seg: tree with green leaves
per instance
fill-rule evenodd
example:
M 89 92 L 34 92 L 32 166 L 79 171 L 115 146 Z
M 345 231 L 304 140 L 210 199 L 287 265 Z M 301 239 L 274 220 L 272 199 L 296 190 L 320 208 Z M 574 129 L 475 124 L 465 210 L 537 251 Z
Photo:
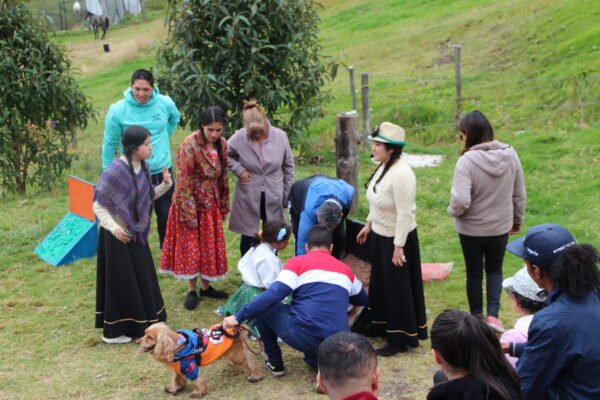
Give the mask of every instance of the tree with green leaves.
M 72 75 L 71 64 L 62 47 L 50 40 L 45 21 L 33 16 L 22 0 L 0 0 L 0 180 L 3 191 L 25 193 L 28 187 L 49 188 L 65 169 L 69 168 L 74 156 L 67 151 L 74 127 L 86 128 L 88 118 L 95 117 L 94 111 Z
M 241 127 L 241 113 L 244 100 L 255 98 L 265 109 L 272 123 L 288 132 L 292 141 L 299 142 L 311 121 L 322 112 L 323 97 L 319 90 L 325 81 L 335 77 L 337 63 L 319 55 L 318 32 L 319 18 L 315 9 L 315 2 L 308 0 L 230 0 L 225 2 L 218 0 L 171 0 L 167 20 L 169 34 L 158 53 L 160 88 L 169 94 L 179 106 L 182 113 L 182 124 L 195 128 L 199 124 L 201 111 L 211 105 L 218 105 L 229 111 L 229 127 L 233 130 Z

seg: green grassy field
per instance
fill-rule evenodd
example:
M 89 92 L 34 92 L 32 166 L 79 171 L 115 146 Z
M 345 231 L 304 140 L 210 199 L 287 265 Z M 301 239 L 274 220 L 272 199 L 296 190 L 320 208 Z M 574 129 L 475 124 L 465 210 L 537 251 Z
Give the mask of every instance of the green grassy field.
M 567 225 L 579 241 L 600 245 L 594 223 L 600 215 L 598 196 L 600 192 L 600 25 L 600 4 L 588 1 L 505 1 L 325 0 L 319 14 L 322 18 L 321 41 L 324 53 L 340 58 L 342 62 L 370 75 L 372 125 L 388 120 L 407 127 L 408 152 L 443 154 L 446 160 L 436 168 L 418 169 L 417 219 L 423 260 L 434 262 L 455 262 L 454 270 L 446 281 L 425 284 L 429 322 L 446 307 L 467 309 L 462 258 L 452 219 L 446 215 L 452 173 L 459 146 L 454 129 L 454 69 L 449 44 L 462 43 L 463 110 L 481 109 L 493 123 L 498 139 L 515 145 L 524 167 L 528 197 L 525 228 L 547 221 Z M 51 192 L 3 198 L 0 215 L 0 399 L 46 398 L 51 399 L 167 399 L 162 389 L 170 374 L 147 355 L 138 354 L 136 345 L 110 346 L 100 343 L 100 331 L 93 329 L 95 290 L 95 259 L 81 260 L 66 267 L 54 268 L 38 259 L 31 251 L 69 210 L 65 179 Z M 154 65 L 154 48 L 164 33 L 160 9 L 148 14 L 146 21 L 112 28 L 109 38 L 112 53 L 103 53 L 100 42 L 86 32 L 60 33 L 55 39 L 65 45 L 80 73 L 77 78 L 101 116 L 79 135 L 78 159 L 69 173 L 95 183 L 99 174 L 103 121 L 107 106 L 120 98 L 134 69 Z M 323 398 L 313 393 L 314 377 L 303 364 L 299 354 L 288 349 L 285 356 L 289 374 L 279 380 L 269 377 L 257 384 L 248 384 L 242 375 L 221 362 L 204 370 L 210 390 L 208 399 L 238 399 Z M 434 366 L 427 341 L 418 349 L 390 359 L 379 359 L 382 372 L 380 399 L 424 399 Z M 332 93 L 325 117 L 310 126 L 314 154 L 323 155 L 325 162 L 317 166 L 298 160 L 297 178 L 319 172 L 331 174 L 334 168 L 333 143 L 335 114 L 350 109 L 347 76 L 342 68 L 337 79 L 325 89 Z M 208 326 L 220 320 L 213 312 L 220 303 L 209 299 L 191 313 L 181 307 L 187 285 L 168 276 L 159 276 L 171 326 L 178 328 Z M 238 259 L 238 238 L 227 232 L 230 275 L 220 286 L 232 293 L 240 279 L 235 267 Z M 517 317 L 504 295 L 500 318 L 510 327 Z M 365 153 L 360 156 L 360 182 L 365 182 L 373 166 Z M 505 274 L 514 273 L 522 264 L 509 254 L 505 261 Z M 367 207 L 361 190 L 361 203 L 353 218 L 364 219 Z M 156 262 L 160 257 L 153 223 L 151 242 Z M 175 148 L 189 130 L 178 129 L 171 145 Z M 282 257 L 292 254 L 287 248 Z

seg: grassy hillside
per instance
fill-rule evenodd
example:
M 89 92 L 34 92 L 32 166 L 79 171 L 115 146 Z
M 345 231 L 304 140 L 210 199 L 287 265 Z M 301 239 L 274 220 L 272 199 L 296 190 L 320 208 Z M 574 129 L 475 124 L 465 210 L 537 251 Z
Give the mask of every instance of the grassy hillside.
M 372 125 L 388 120 L 407 127 L 409 152 L 427 152 L 445 155 L 445 161 L 437 168 L 416 170 L 418 182 L 418 219 L 422 258 L 431 262 L 452 261 L 456 268 L 446 281 L 425 284 L 429 322 L 446 307 L 467 309 L 462 257 L 451 219 L 445 213 L 458 145 L 453 127 L 454 99 L 454 68 L 449 44 L 462 43 L 463 110 L 481 109 L 493 123 L 498 138 L 514 145 L 522 160 L 528 192 L 526 227 L 547 221 L 567 225 L 579 240 L 600 246 L 593 223 L 600 215 L 597 196 L 600 191 L 600 42 L 600 4 L 589 1 L 415 1 L 324 0 L 321 11 L 323 51 L 370 75 Z M 54 268 L 37 259 L 31 252 L 68 210 L 66 184 L 60 184 L 51 192 L 3 199 L 0 211 L 0 314 L 0 399 L 49 398 L 122 399 L 169 398 L 160 388 L 169 381 L 167 371 L 144 355 L 138 355 L 135 345 L 109 346 L 100 344 L 100 332 L 93 328 L 95 289 L 95 259 L 81 260 L 67 267 Z M 58 34 L 56 38 L 68 48 L 75 66 L 80 69 L 79 81 L 99 112 L 100 118 L 79 135 L 78 160 L 69 173 L 94 182 L 99 174 L 103 119 L 107 106 L 120 98 L 134 69 L 154 65 L 154 48 L 164 33 L 161 10 L 157 10 L 143 23 L 133 23 L 112 29 L 109 38 L 111 53 L 102 52 L 101 44 L 85 31 Z M 239 374 L 220 364 L 204 369 L 211 392 L 207 398 L 242 399 L 323 398 L 313 394 L 314 378 L 294 351 L 285 352 L 289 375 L 278 380 L 269 377 L 252 386 Z M 382 374 L 380 399 L 424 399 L 434 367 L 427 342 L 418 349 L 391 359 L 380 359 Z M 332 154 L 335 113 L 350 109 L 347 76 L 341 68 L 338 79 L 327 87 L 333 99 L 326 105 L 327 115 L 310 127 L 315 151 L 327 161 L 317 166 L 300 162 L 296 171 L 299 178 L 318 172 L 331 174 L 335 166 Z M 179 328 L 210 325 L 220 320 L 212 312 L 220 303 L 205 300 L 194 313 L 182 310 L 185 283 L 160 275 L 160 282 L 172 326 Z M 238 238 L 227 232 L 231 276 L 221 285 L 232 293 L 240 279 L 235 267 L 238 259 Z M 504 295 L 500 319 L 511 327 L 517 317 Z M 361 154 L 360 178 L 363 183 L 373 167 L 366 154 Z M 504 262 L 506 275 L 518 270 L 521 262 L 509 254 Z M 355 218 L 363 219 L 367 212 L 363 191 Z M 188 130 L 179 129 L 171 142 L 174 150 Z M 158 263 L 160 253 L 152 236 L 153 254 Z M 288 248 L 281 258 L 288 258 L 291 252 Z

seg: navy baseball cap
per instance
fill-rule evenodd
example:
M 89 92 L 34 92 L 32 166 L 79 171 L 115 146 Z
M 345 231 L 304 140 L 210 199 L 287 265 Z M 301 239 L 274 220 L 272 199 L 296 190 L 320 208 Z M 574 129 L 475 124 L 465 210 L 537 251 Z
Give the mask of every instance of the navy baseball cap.
M 507 250 L 511 253 L 530 262 L 530 263 L 549 271 L 553 263 L 564 250 L 569 247 L 576 244 L 576 241 L 567 229 L 559 225 L 553 224 L 542 224 L 530 228 L 523 237 L 508 243 Z

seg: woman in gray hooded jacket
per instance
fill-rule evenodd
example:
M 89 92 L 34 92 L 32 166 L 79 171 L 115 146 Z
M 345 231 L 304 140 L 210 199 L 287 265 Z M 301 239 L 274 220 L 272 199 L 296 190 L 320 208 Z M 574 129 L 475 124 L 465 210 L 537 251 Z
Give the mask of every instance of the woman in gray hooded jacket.
M 475 315 L 483 316 L 483 296 L 482 292 L 483 270 L 486 275 L 487 309 L 487 322 L 494 327 L 503 328 L 497 316 L 499 312 L 502 278 L 502 265 L 509 234 L 518 233 L 523 221 L 526 195 L 522 167 L 516 152 L 512 146 L 495 140 L 492 126 L 483 114 L 476 110 L 465 115 L 459 125 L 460 137 L 465 143 L 456 166 L 452 184 L 451 197 L 448 213 L 455 218 L 455 228 L 458 233 L 464 257 L 466 269 L 466 286 L 470 312 Z

